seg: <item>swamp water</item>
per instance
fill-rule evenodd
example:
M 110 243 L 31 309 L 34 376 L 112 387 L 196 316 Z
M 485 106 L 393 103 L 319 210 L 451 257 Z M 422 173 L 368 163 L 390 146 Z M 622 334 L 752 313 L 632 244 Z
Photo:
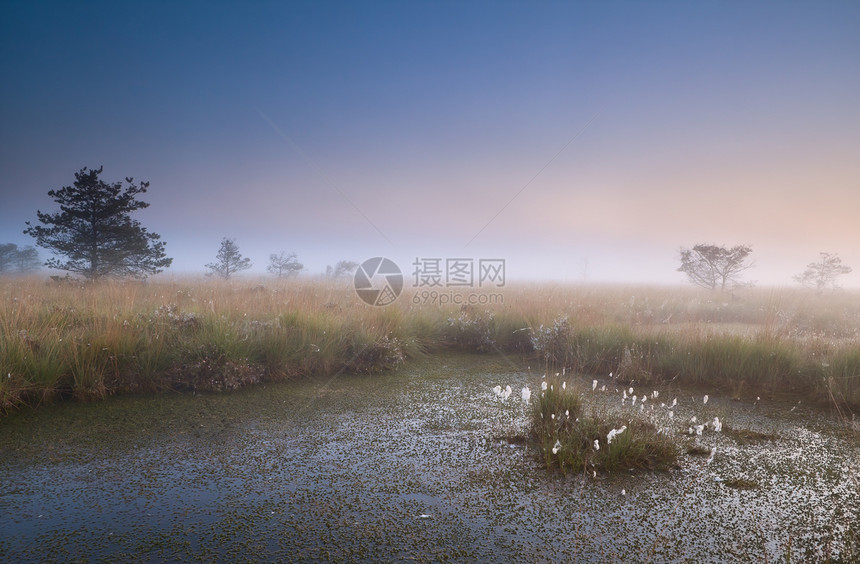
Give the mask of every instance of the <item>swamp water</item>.
M 682 455 L 677 471 L 594 478 L 545 470 L 531 448 L 502 438 L 525 434 L 527 410 L 518 393 L 525 384 L 539 394 L 540 375 L 491 357 L 454 355 L 424 359 L 390 374 L 367 376 L 346 375 L 262 386 L 225 394 L 122 397 L 91 404 L 64 404 L 15 413 L 0 421 L 0 561 L 130 560 L 435 561 L 727 562 L 776 561 L 789 553 L 793 562 L 856 558 L 860 517 L 860 434 L 829 414 L 793 403 L 739 402 L 712 397 L 705 406 L 700 395 L 662 389 L 653 413 L 685 450 L 694 445 L 718 451 L 709 465 L 705 456 Z M 592 391 L 590 379 L 580 384 L 587 409 L 603 403 L 622 409 L 616 383 L 600 380 L 610 391 Z M 704 421 L 717 415 L 728 429 L 757 432 L 763 435 L 706 431 L 700 438 L 684 434 L 693 415 Z M 512 397 L 502 403 L 491 391 L 496 384 L 513 387 Z M 679 398 L 671 421 L 658 402 Z

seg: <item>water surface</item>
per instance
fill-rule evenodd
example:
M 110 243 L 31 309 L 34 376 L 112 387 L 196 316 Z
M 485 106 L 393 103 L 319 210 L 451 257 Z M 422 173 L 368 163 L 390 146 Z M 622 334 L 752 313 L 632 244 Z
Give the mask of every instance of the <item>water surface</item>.
M 487 356 L 448 356 L 424 359 L 395 373 L 371 376 L 339 375 L 311 380 L 261 386 L 234 393 L 113 398 L 99 403 L 49 406 L 13 414 L 0 423 L 0 559 L 53 561 L 115 559 L 140 561 L 256 559 L 301 561 L 338 560 L 458 561 L 709 562 L 777 560 L 789 551 L 797 561 L 849 555 L 858 547 L 844 544 L 846 527 L 860 518 L 857 433 L 829 414 L 794 403 L 736 402 L 712 396 L 706 406 L 699 394 L 663 389 L 660 398 L 679 397 L 673 420 L 655 400 L 645 411 L 685 448 L 694 444 L 719 448 L 711 465 L 701 456 L 681 456 L 681 467 L 674 472 L 598 477 L 547 472 L 530 448 L 498 438 L 525 432 L 527 411 L 517 392 L 526 384 L 537 394 L 541 376 L 514 362 Z M 684 434 L 693 415 L 701 421 L 719 416 L 726 426 L 770 434 L 774 439 L 748 443 L 723 433 Z M 581 385 L 587 404 L 622 409 L 614 381 L 600 380 L 609 390 L 592 392 L 590 379 Z M 491 387 L 510 384 L 515 392 L 504 404 L 494 397 Z M 758 486 L 739 490 L 726 484 L 741 477 Z

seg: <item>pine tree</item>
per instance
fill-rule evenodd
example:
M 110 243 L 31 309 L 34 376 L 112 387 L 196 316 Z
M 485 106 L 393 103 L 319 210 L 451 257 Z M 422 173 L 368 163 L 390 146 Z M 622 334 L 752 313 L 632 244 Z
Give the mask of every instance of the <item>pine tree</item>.
M 44 264 L 48 267 L 81 275 L 92 281 L 105 277 L 127 277 L 142 278 L 160 272 L 172 263 L 172 259 L 167 257 L 159 235 L 149 232 L 129 215 L 135 211 L 146 208 L 149 204 L 136 199 L 139 194 L 145 193 L 150 183 L 145 182 L 135 185 L 132 178 L 124 179 L 128 185 L 124 190 L 121 182 L 109 184 L 99 179 L 104 167 L 89 170 L 85 167 L 76 173 L 74 185 L 47 192 L 61 208 L 59 213 L 36 212 L 41 225 L 33 226 L 26 222 L 28 226 L 24 233 L 35 237 L 37 245 L 51 250 L 66 259 L 51 258 Z
M 207 275 L 217 275 L 225 279 L 229 279 L 234 274 L 240 271 L 248 269 L 252 266 L 249 258 L 242 256 L 234 240 L 225 237 L 222 240 L 220 248 L 216 256 L 216 262 L 204 265 L 211 271 Z

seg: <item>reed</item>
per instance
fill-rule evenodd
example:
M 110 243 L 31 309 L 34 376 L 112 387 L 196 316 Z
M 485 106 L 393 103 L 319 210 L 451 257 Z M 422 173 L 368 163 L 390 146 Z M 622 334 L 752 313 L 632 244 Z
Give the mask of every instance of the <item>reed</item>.
M 531 365 L 559 368 L 642 383 L 671 381 L 728 390 L 734 395 L 801 394 L 825 402 L 835 398 L 850 409 L 860 408 L 860 301 L 854 292 L 819 295 L 799 289 L 748 289 L 735 296 L 686 288 L 526 284 L 503 287 L 503 300 L 464 306 L 423 304 L 407 291 L 392 305 L 379 308 L 367 306 L 356 297 L 349 281 L 334 282 L 314 279 L 219 281 L 208 279 L 155 279 L 147 282 L 57 283 L 35 278 L 0 278 L 0 412 L 59 398 L 93 399 L 124 392 L 150 392 L 171 389 L 212 390 L 232 389 L 252 383 L 341 371 L 369 373 L 394 368 L 414 357 L 453 350 L 513 356 Z

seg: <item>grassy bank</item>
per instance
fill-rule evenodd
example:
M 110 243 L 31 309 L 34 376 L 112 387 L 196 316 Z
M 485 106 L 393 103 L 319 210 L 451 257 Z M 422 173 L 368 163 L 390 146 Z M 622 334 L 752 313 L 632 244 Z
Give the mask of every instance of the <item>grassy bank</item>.
M 611 372 L 624 381 L 644 383 L 672 380 L 727 390 L 739 397 L 764 394 L 801 394 L 824 401 L 832 397 L 855 410 L 860 404 L 860 301 L 857 294 L 843 292 L 820 296 L 800 290 L 747 290 L 735 296 L 686 288 L 555 286 L 525 285 L 502 288 L 503 303 L 440 306 L 406 293 L 393 305 L 381 308 L 367 306 L 357 299 L 349 282 L 335 283 L 308 280 L 220 282 L 209 280 L 150 281 L 146 283 L 60 284 L 42 279 L 0 278 L 0 412 L 59 398 L 93 399 L 116 393 L 173 390 L 229 390 L 254 383 L 338 371 L 367 373 L 390 369 L 416 355 L 453 350 L 514 355 L 548 371 L 564 366 L 576 372 L 605 375 Z M 467 301 L 471 293 L 457 294 Z

